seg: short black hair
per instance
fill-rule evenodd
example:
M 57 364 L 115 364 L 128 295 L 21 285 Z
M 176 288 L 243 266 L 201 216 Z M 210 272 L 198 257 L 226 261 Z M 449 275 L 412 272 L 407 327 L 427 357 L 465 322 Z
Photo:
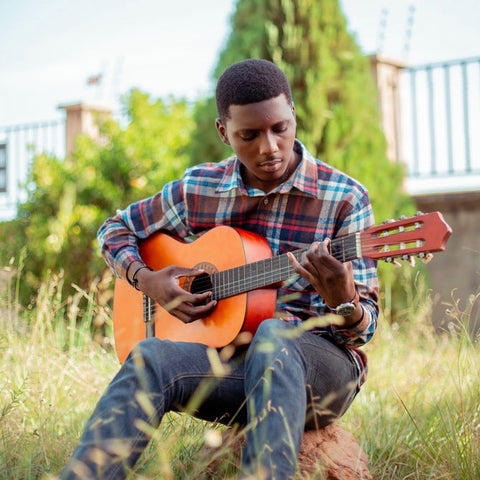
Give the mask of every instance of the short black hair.
M 230 105 L 243 105 L 271 99 L 284 93 L 289 104 L 293 105 L 291 89 L 290 85 L 285 75 L 281 69 L 272 62 L 262 59 L 248 59 L 233 64 L 224 71 L 217 82 L 216 91 L 216 102 L 218 114 L 221 120 L 224 121 L 229 117 L 229 109 Z

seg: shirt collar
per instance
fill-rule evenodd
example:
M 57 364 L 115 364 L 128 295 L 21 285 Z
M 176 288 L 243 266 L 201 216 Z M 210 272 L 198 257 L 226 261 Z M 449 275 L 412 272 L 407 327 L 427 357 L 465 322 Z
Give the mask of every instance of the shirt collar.
M 241 165 L 236 156 L 228 157 L 225 161 L 226 167 L 223 176 L 216 189 L 216 192 L 219 193 L 226 192 L 235 189 L 239 189 L 241 194 L 248 195 L 248 191 L 245 185 L 241 176 L 240 169 L 240 165 Z
M 278 190 L 281 193 L 288 193 L 293 187 L 309 195 L 316 196 L 317 192 L 318 175 L 317 164 L 315 159 L 299 140 L 295 141 L 294 149 L 301 154 L 301 160 L 295 171 L 286 182 L 279 185 Z
M 294 145 L 294 149 L 301 154 L 301 160 L 294 173 L 284 182 L 277 187 L 274 191 L 281 193 L 287 193 L 294 188 L 312 196 L 316 196 L 317 190 L 318 173 L 316 161 L 300 141 L 296 140 Z M 252 195 L 253 189 L 248 189 L 244 183 L 240 171 L 240 163 L 236 157 L 233 156 L 226 160 L 226 167 L 222 179 L 216 189 L 218 193 L 230 191 L 237 188 L 241 194 L 248 195 Z

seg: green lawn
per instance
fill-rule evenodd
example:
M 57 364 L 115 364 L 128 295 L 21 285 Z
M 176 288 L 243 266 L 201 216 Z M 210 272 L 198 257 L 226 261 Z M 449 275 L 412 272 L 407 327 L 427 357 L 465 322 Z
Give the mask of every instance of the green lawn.
M 391 326 L 382 321 L 374 339 L 365 349 L 369 357 L 369 379 L 341 423 L 344 428 L 353 433 L 368 455 L 374 479 L 440 479 L 463 480 L 480 479 L 480 348 L 465 331 L 469 312 L 456 314 L 457 335 L 434 335 L 422 312 L 410 315 L 409 325 Z M 119 365 L 111 345 L 101 346 L 90 341 L 88 332 L 93 318 L 100 312 L 91 301 L 83 315 L 84 321 L 78 323 L 80 299 L 89 297 L 88 292 L 79 292 L 77 297 L 61 299 L 61 279 L 55 279 L 43 286 L 36 304 L 30 309 L 15 308 L 15 301 L 3 295 L 0 306 L 0 478 L 9 479 L 47 478 L 57 474 L 71 452 L 94 405 Z M 139 464 L 137 478 L 174 479 L 228 478 L 234 476 L 238 462 L 238 445 L 227 438 L 221 447 L 213 449 L 205 445 L 219 438 L 220 427 L 192 419 L 185 415 L 168 415 Z

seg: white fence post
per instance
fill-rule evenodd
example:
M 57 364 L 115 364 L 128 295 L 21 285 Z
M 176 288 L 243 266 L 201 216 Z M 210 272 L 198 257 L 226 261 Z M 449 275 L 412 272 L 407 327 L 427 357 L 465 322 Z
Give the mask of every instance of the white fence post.
M 371 67 L 377 90 L 377 101 L 381 119 L 381 126 L 384 132 L 387 143 L 387 156 L 390 160 L 395 162 L 404 161 L 401 149 L 402 142 L 400 96 L 400 78 L 402 71 L 406 66 L 406 64 L 398 60 L 391 59 L 380 54 L 370 56 Z
M 99 121 L 110 116 L 112 112 L 111 108 L 97 105 L 91 105 L 83 103 L 60 105 L 59 109 L 64 110 L 66 114 L 65 134 L 66 156 L 70 155 L 74 149 L 77 135 L 82 134 L 87 135 L 96 140 L 100 140 L 99 125 Z

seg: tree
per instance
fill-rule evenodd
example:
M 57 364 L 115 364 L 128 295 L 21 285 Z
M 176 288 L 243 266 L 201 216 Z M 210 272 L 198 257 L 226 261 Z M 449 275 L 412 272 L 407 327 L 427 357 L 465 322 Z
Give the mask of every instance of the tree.
M 134 89 L 123 100 L 127 122 L 124 128 L 111 118 L 101 125 L 102 143 L 97 143 L 87 136 L 78 137 L 73 155 L 65 160 L 41 154 L 35 157 L 28 184 L 29 189 L 27 202 L 19 206 L 18 219 L 3 227 L 11 242 L 1 247 L 1 256 L 5 262 L 11 256 L 17 255 L 21 246 L 26 245 L 28 250 L 24 262 L 24 277 L 28 294 L 33 294 L 48 273 L 64 270 L 64 284 L 67 290 L 72 283 L 86 289 L 94 278 L 100 276 L 106 266 L 100 256 L 96 238 L 96 231 L 104 220 L 116 211 L 132 202 L 157 192 L 165 183 L 181 174 L 187 164 L 186 150 L 193 125 L 191 107 L 183 100 L 153 100 L 146 94 Z
M 413 202 L 403 191 L 404 169 L 402 165 L 390 162 L 386 155 L 386 141 L 381 129 L 375 89 L 369 61 L 362 53 L 347 28 L 346 21 L 337 0 L 238 0 L 231 22 L 231 34 L 220 56 L 213 75 L 216 80 L 227 66 L 246 58 L 262 58 L 273 61 L 285 72 L 291 84 L 297 117 L 298 137 L 315 156 L 353 176 L 367 186 L 377 220 L 414 214 Z M 230 152 L 219 141 L 213 127 L 216 113 L 213 96 L 198 105 L 195 114 L 197 127 L 192 140 L 191 163 L 208 160 L 218 160 Z M 394 276 L 391 268 L 381 269 L 382 283 L 390 289 Z

